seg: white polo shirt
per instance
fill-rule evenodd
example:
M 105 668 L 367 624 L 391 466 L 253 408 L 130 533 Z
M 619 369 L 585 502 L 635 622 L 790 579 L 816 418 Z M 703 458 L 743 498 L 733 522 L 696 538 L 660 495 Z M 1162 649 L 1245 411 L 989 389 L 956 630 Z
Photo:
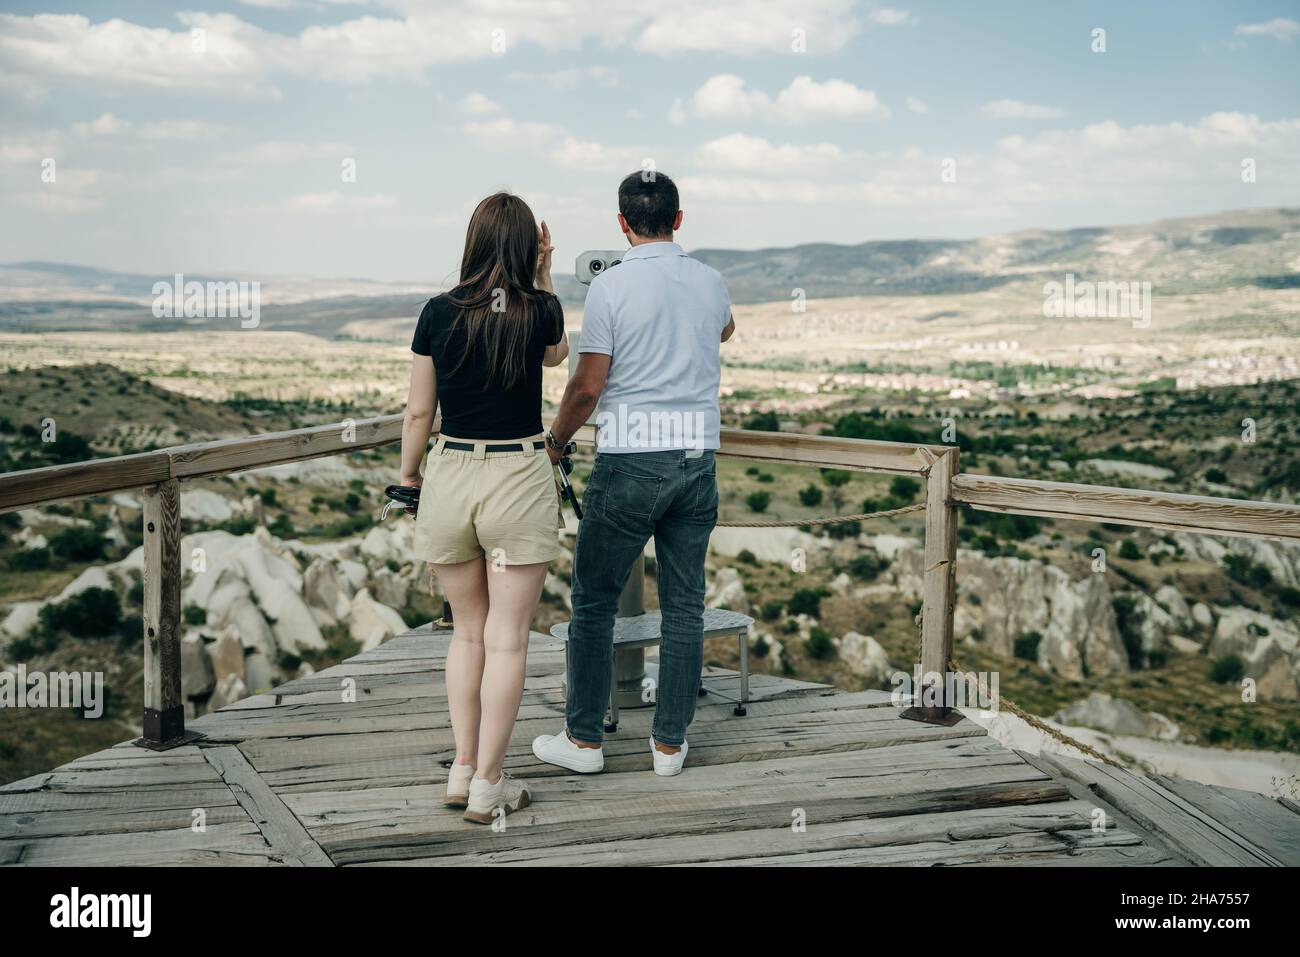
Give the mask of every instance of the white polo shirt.
M 731 302 L 720 272 L 688 256 L 676 242 L 651 242 L 629 248 L 620 263 L 593 279 L 586 299 L 578 352 L 610 355 L 610 373 L 596 413 L 597 447 L 601 453 L 627 453 L 681 449 L 718 449 L 719 441 L 720 336 L 731 317 Z

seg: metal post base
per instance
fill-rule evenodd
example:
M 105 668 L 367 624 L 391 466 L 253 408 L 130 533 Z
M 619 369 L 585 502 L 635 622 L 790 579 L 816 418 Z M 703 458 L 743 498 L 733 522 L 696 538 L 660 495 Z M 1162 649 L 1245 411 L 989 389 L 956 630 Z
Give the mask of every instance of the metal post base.
M 962 720 L 964 716 L 959 710 L 943 707 L 930 707 L 915 706 L 905 709 L 900 716 L 904 719 L 948 727 L 954 726 Z
M 178 737 L 169 740 L 159 741 L 154 741 L 144 737 L 136 739 L 131 743 L 135 746 L 155 751 L 164 751 L 192 743 L 205 738 L 204 734 L 194 731 L 185 731 Z
M 204 737 L 200 732 L 186 731 L 184 723 L 184 710 L 182 706 L 175 706 L 162 711 L 145 707 L 143 715 L 143 725 L 144 735 L 133 742 L 136 746 L 156 751 L 164 751 L 187 744 Z

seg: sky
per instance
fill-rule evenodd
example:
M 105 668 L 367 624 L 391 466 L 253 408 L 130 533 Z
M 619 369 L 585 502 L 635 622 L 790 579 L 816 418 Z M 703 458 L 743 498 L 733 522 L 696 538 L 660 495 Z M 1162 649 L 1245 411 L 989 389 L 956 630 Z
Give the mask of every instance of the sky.
M 614 218 L 620 176 L 649 165 L 672 176 L 682 192 L 684 246 L 752 249 L 805 243 L 978 236 L 1012 231 L 1132 223 L 1246 207 L 1300 205 L 1300 0 L 1217 2 L 855 2 L 851 0 L 658 0 L 654 3 L 571 0 L 250 0 L 169 5 L 151 2 L 6 3 L 0 13 L 0 262 L 45 259 L 162 276 L 182 272 L 234 278 L 291 275 L 442 283 L 455 274 L 469 214 L 480 198 L 502 188 L 520 194 L 552 228 L 559 272 L 583 249 L 623 246 Z

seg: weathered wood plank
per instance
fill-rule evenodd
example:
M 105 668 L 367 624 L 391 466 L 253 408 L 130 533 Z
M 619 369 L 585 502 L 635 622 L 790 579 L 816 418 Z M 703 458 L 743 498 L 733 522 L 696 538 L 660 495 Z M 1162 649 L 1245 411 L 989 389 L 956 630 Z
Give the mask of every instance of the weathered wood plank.
M 12 472 L 0 475 L 0 513 L 94 495 L 107 495 L 165 481 L 171 477 L 168 455 L 164 450 Z
M 1277 801 L 1256 792 L 1205 784 L 1161 775 L 1158 782 L 1250 843 L 1286 866 L 1300 866 L 1300 817 Z
M 920 475 L 947 447 L 805 435 L 799 433 L 722 429 L 718 454 L 762 461 L 792 461 L 811 466 L 857 469 L 879 472 Z
M 533 803 L 512 828 L 510 840 L 556 844 L 659 834 L 702 833 L 787 824 L 799 807 L 818 820 L 828 819 L 820 808 L 828 802 L 843 802 L 836 813 L 848 818 L 914 813 L 923 796 L 926 808 L 943 809 L 999 803 L 1031 803 L 1029 793 L 1045 795 L 1040 800 L 1061 800 L 1067 795 L 1065 788 L 990 741 L 898 747 L 887 757 L 873 754 L 874 761 L 864 761 L 862 753 L 817 755 L 752 764 L 732 764 L 699 768 L 668 783 L 647 772 L 552 779 L 535 785 Z M 427 856 L 507 846 L 492 842 L 487 844 L 456 816 L 427 812 L 437 790 L 431 787 L 421 791 L 320 792 L 286 795 L 285 799 L 339 864 L 341 851 L 381 857 L 375 850 L 392 846 L 408 856 Z
M 260 830 L 271 849 L 288 864 L 302 866 L 333 866 L 330 858 L 311 837 L 298 819 L 271 789 L 237 748 L 229 745 L 204 749 L 204 756 L 225 782 L 248 815 Z
M 1037 863 L 1048 857 L 1080 858 L 1073 863 L 1087 865 L 1089 852 L 1072 848 L 1052 833 L 1032 832 L 961 842 L 940 841 L 880 847 L 854 847 L 770 857 L 766 855 L 725 861 L 698 862 L 691 866 L 906 866 L 912 867 L 980 865 L 985 866 Z
M 1063 519 L 1115 523 L 1173 530 L 1235 536 L 1300 539 L 1300 506 L 1119 488 L 961 473 L 953 480 L 953 497 L 957 502 L 986 510 Z
M 953 638 L 953 616 L 956 598 L 955 573 L 957 538 L 957 508 L 951 503 L 952 481 L 958 467 L 958 453 L 954 448 L 941 456 L 932 466 L 926 480 L 926 494 L 921 665 L 923 673 L 920 706 L 950 708 L 956 703 L 946 699 L 944 678 L 950 669 Z M 937 680 L 938 687 L 926 687 Z
M 144 736 L 148 741 L 159 742 L 176 738 L 184 731 L 180 637 L 181 593 L 179 488 L 175 480 L 146 487 L 142 494 L 143 552 L 144 705 Z
M 827 821 L 817 813 L 800 824 L 792 818 L 771 827 L 746 827 L 731 831 L 663 837 L 653 834 L 621 840 L 600 840 L 555 846 L 531 846 L 496 850 L 491 842 L 482 853 L 445 856 L 414 861 L 435 866 L 461 866 L 471 864 L 569 866 L 621 866 L 632 860 L 639 866 L 731 861 L 757 855 L 770 859 L 792 854 L 946 841 L 955 843 L 1031 832 L 1056 833 L 1067 831 L 1086 834 L 1090 826 L 1087 802 L 1060 802 L 1027 806 L 1000 806 L 877 818 L 855 818 Z
M 473 855 L 528 847 L 556 850 L 599 840 L 619 843 L 651 834 L 665 838 L 688 835 L 733 834 L 749 829 L 788 828 L 798 810 L 821 823 L 971 810 L 984 807 L 1060 802 L 1069 796 L 1058 782 L 994 780 L 1000 773 L 989 768 L 964 786 L 918 787 L 907 793 L 862 795 L 847 787 L 828 794 L 807 785 L 764 788 L 740 801 L 705 800 L 706 796 L 692 795 L 676 809 L 655 814 L 641 813 L 635 805 L 621 807 L 624 818 L 602 822 L 597 831 L 578 814 L 542 823 L 534 816 L 498 832 L 460 828 L 436 830 L 403 827 L 404 820 L 385 830 L 358 827 L 320 836 L 339 865 L 377 861 L 427 860 L 448 855 Z M 906 782 L 932 784 L 919 775 Z M 636 863 L 630 856 L 623 862 Z
M 1281 863 L 1269 854 L 1262 851 L 1157 782 L 1107 765 L 1045 753 L 1038 756 L 1040 761 L 1059 770 L 1065 776 L 1081 783 L 1169 844 L 1177 852 L 1198 866 L 1277 866 Z
M 170 456 L 172 473 L 177 479 L 214 475 L 337 454 L 365 450 L 400 441 L 403 415 L 395 415 L 336 423 L 294 430 L 173 447 L 167 450 Z
M 282 863 L 270 850 L 257 827 L 249 821 L 241 824 L 218 824 L 199 832 L 184 828 L 163 831 L 12 840 L 0 841 L 0 865 L 60 866 L 93 864 L 97 866 L 181 866 L 195 865 L 258 866 Z

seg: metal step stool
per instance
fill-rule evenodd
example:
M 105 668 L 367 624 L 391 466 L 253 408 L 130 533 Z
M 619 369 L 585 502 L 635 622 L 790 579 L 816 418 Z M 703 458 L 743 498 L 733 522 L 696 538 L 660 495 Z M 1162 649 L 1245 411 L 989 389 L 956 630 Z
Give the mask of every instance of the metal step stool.
M 724 609 L 706 608 L 703 615 L 704 635 L 705 639 L 736 635 L 739 643 L 740 694 L 738 699 L 701 684 L 700 695 L 712 694 L 735 705 L 732 713 L 743 717 L 747 712 L 746 705 L 749 699 L 748 634 L 754 619 L 746 615 Z M 645 648 L 661 642 L 661 616 L 659 612 L 649 612 L 637 616 L 616 618 L 614 628 L 614 664 L 606 732 L 616 731 L 619 717 L 619 652 Z M 552 626 L 550 635 L 566 643 L 566 673 L 567 665 L 569 621 Z

